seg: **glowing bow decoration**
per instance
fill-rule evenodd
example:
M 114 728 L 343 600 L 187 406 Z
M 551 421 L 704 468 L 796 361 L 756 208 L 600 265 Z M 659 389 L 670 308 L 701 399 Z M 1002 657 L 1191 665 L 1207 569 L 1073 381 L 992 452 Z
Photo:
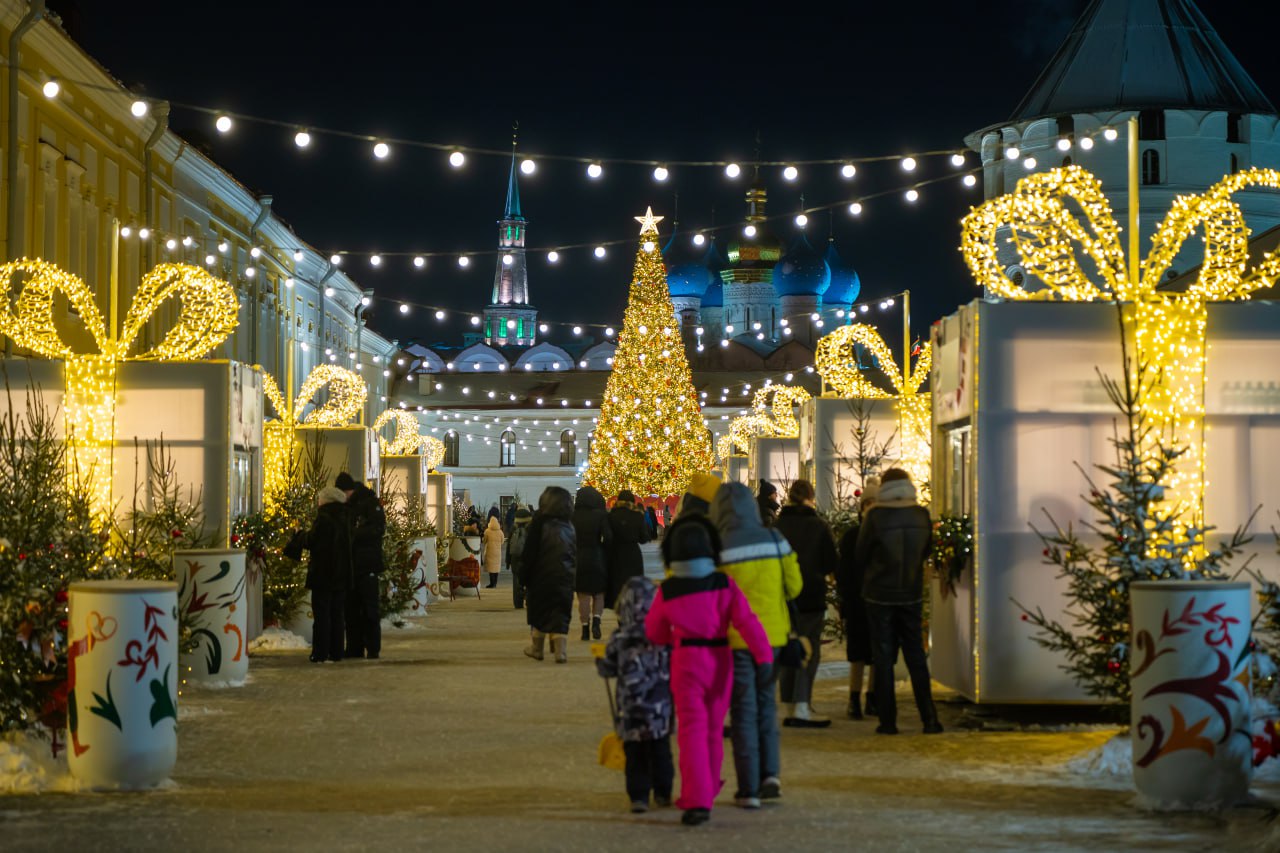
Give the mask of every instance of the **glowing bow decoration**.
M 296 439 L 295 430 L 301 423 L 335 427 L 345 426 L 357 417 L 365 404 L 368 392 L 366 383 L 354 372 L 335 365 L 321 365 L 314 368 L 306 378 L 292 406 L 288 405 L 274 379 L 268 374 L 264 374 L 264 393 L 277 415 L 277 419 L 264 423 L 264 501 L 269 508 L 277 505 L 279 497 L 287 486 Z M 314 396 L 327 385 L 330 397 L 325 404 L 306 411 Z
M 799 436 L 799 424 L 794 415 L 793 407 L 812 398 L 804 388 L 798 386 L 770 385 L 757 390 L 753 398 L 753 411 L 749 414 L 733 419 L 728 433 L 717 441 L 717 455 L 723 464 L 737 450 L 748 453 L 750 440 L 753 436 L 791 438 Z
M 443 442 L 431 436 L 420 434 L 420 423 L 416 416 L 403 409 L 386 409 L 375 421 L 373 427 L 376 432 L 393 422 L 396 428 L 394 436 L 384 447 L 384 455 L 422 455 L 426 457 L 429 472 L 434 471 L 443 462 L 445 450 Z
M 1179 196 L 1157 229 L 1137 282 L 1130 278 L 1120 232 L 1099 180 L 1086 170 L 1074 165 L 1022 178 L 1014 193 L 990 200 L 974 210 L 963 221 L 962 253 L 978 284 L 1008 299 L 1081 301 L 1110 300 L 1132 303 L 1125 316 L 1140 362 L 1160 371 L 1161 376 L 1144 395 L 1143 407 L 1153 419 L 1153 440 L 1170 435 L 1188 450 L 1167 491 L 1168 500 L 1189 510 L 1187 525 L 1199 524 L 1203 505 L 1203 409 L 1204 405 L 1206 302 L 1247 299 L 1253 291 L 1273 285 L 1280 276 L 1280 256 L 1268 253 L 1254 268 L 1249 268 L 1248 246 L 1249 230 L 1232 194 L 1250 187 L 1280 188 L 1280 171 L 1255 168 L 1228 176 L 1200 195 Z M 1197 280 L 1183 292 L 1160 291 L 1163 278 L 1186 240 L 1202 228 L 1205 258 Z M 1040 281 L 1045 289 L 1029 291 L 1008 279 L 997 249 L 1011 242 L 1028 277 Z
M 931 346 L 925 343 L 918 351 L 914 367 L 905 378 L 888 346 L 875 328 L 864 324 L 849 324 L 841 327 L 820 339 L 815 350 L 815 367 L 825 382 L 833 387 L 840 397 L 858 399 L 896 399 L 899 422 L 898 432 L 900 464 L 911 476 L 917 488 L 922 503 L 928 503 L 931 472 L 931 394 L 919 391 L 931 370 Z M 856 344 L 865 347 L 875 359 L 878 368 L 894 391 L 886 391 L 864 376 L 858 362 Z
M 42 260 L 20 259 L 0 267 L 0 285 L 5 305 L 12 305 L 12 311 L 0 311 L 0 332 L 19 346 L 47 358 L 64 359 L 66 376 L 65 418 L 75 466 L 87 485 L 96 512 L 108 513 L 111 502 L 117 363 L 130 360 L 166 361 L 200 359 L 224 341 L 237 327 L 239 304 L 234 291 L 227 283 L 194 266 L 174 263 L 158 265 L 143 277 L 131 303 L 119 335 L 104 322 L 93 293 L 82 279 Z M 99 351 L 84 354 L 64 341 L 55 320 L 55 305 L 61 293 Z M 156 346 L 132 356 L 128 354 L 146 324 L 169 299 L 178 302 L 177 318 Z M 13 293 L 18 282 L 22 284 L 14 299 Z

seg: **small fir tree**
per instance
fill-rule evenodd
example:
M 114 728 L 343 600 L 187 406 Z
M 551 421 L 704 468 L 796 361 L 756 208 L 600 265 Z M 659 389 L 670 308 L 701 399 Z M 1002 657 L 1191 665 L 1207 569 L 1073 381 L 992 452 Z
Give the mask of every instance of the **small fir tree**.
M 8 411 L 0 415 L 0 731 L 33 730 L 54 737 L 65 726 L 67 691 L 68 586 L 75 581 L 111 577 L 103 559 L 108 533 L 102 519 L 95 514 L 84 472 L 76 471 L 57 423 L 36 392 L 27 391 L 24 411 L 17 411 L 6 380 Z
M 674 495 L 683 493 L 695 472 L 709 472 L 713 465 L 711 439 L 701 413 L 675 311 L 669 295 L 656 224 L 662 217 L 653 217 L 651 209 L 640 220 L 642 228 L 626 312 L 594 435 L 583 484 L 593 486 L 608 497 L 625 488 L 641 495 Z
M 434 525 L 426 521 L 425 496 L 403 496 L 391 491 L 383 496 L 386 526 L 383 542 L 384 562 L 387 568 L 380 582 L 380 612 L 398 628 L 403 624 L 403 613 L 411 607 L 419 583 L 417 568 L 421 555 L 415 547 L 415 540 L 437 535 Z
M 1173 444 L 1171 436 L 1158 434 L 1144 411 L 1143 400 L 1162 377 L 1144 362 L 1130 362 L 1122 324 L 1121 340 L 1124 378 L 1121 382 L 1096 371 L 1109 399 L 1119 412 L 1110 440 L 1115 452 L 1115 463 L 1095 466 L 1108 482 L 1100 485 L 1077 464 L 1090 490 L 1084 499 L 1094 513 L 1094 520 L 1081 523 L 1092 541 L 1085 541 L 1070 523 L 1065 529 L 1046 511 L 1052 530 L 1035 530 L 1043 542 L 1045 562 L 1058 568 L 1059 577 L 1067 578 L 1070 626 L 1046 617 L 1041 608 L 1031 610 L 1016 602 L 1024 620 L 1035 625 L 1035 642 L 1065 657 L 1062 667 L 1090 695 L 1118 709 L 1127 707 L 1131 699 L 1129 679 L 1130 586 L 1133 582 L 1165 579 L 1207 580 L 1224 578 L 1224 569 L 1249 540 L 1242 527 L 1216 548 L 1208 548 L 1205 535 L 1213 528 L 1183 524 L 1184 515 L 1201 516 L 1186 506 L 1169 506 L 1164 502 L 1165 488 L 1186 448 Z
M 310 529 L 316 515 L 318 492 L 330 482 L 328 469 L 323 462 L 324 444 L 323 434 L 313 439 L 309 438 L 299 454 L 290 457 L 286 464 L 286 475 L 269 508 L 235 519 L 231 545 L 245 549 L 250 571 L 262 572 L 263 582 L 263 624 L 284 625 L 300 611 L 306 596 L 306 563 L 289 559 L 282 552 L 296 531 Z

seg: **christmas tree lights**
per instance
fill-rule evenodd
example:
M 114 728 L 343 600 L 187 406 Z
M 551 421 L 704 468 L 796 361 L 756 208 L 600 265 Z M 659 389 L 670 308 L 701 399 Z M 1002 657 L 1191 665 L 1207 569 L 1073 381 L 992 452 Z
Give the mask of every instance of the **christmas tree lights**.
M 238 324 L 239 302 L 231 286 L 195 266 L 172 263 L 158 265 L 142 278 L 119 333 L 105 323 L 92 292 L 83 280 L 48 262 L 23 258 L 0 266 L 0 295 L 14 308 L 0 313 L 0 332 L 19 346 L 45 357 L 65 360 L 66 389 L 65 410 L 66 432 L 72 447 L 72 474 L 88 483 L 95 512 L 106 514 L 111 505 L 117 366 L 121 360 L 185 360 L 201 358 L 228 338 Z M 147 322 L 171 299 L 179 302 L 178 317 L 157 346 L 131 357 L 127 354 Z M 81 353 L 64 341 L 55 318 L 55 304 L 59 318 L 64 315 L 58 296 L 63 296 L 98 349 L 97 353 Z
M 815 366 L 825 382 L 832 386 L 840 397 L 855 399 L 895 399 L 899 421 L 899 458 L 901 467 L 909 473 L 917 488 L 922 503 L 928 503 L 931 471 L 931 395 L 919 391 L 931 370 L 931 347 L 927 343 L 918 350 L 915 365 L 906 376 L 896 363 L 888 346 L 875 328 L 865 324 L 852 324 L 841 327 L 819 340 L 815 353 Z M 868 351 L 894 392 L 886 391 L 863 375 L 855 349 L 859 344 Z
M 1249 229 L 1232 195 L 1253 186 L 1280 190 L 1280 171 L 1255 168 L 1227 176 L 1202 194 L 1178 197 L 1154 234 L 1137 282 L 1130 278 L 1120 231 L 1099 180 L 1086 170 L 1074 165 L 1022 178 L 1014 193 L 995 198 L 975 209 L 963 220 L 962 253 L 977 282 L 994 294 L 1010 299 L 1077 301 L 1115 300 L 1126 304 L 1125 320 L 1138 352 L 1135 364 L 1148 365 L 1161 379 L 1143 386 L 1142 409 L 1153 425 L 1143 451 L 1153 459 L 1158 453 L 1157 440 L 1172 440 L 1187 450 L 1166 483 L 1165 506 L 1187 520 L 1174 528 L 1171 535 L 1185 535 L 1185 526 L 1201 524 L 1205 482 L 1203 438 L 1206 302 L 1240 300 L 1280 279 L 1280 254 L 1268 253 L 1251 269 L 1248 251 Z M 1204 261 L 1196 281 L 1183 292 L 1161 291 L 1162 280 L 1187 239 L 1203 228 Z M 1042 282 L 1044 288 L 1030 291 L 1009 279 L 997 251 L 1005 242 L 1013 245 L 1029 278 Z
M 614 495 L 624 488 L 639 494 L 669 496 L 683 493 L 694 473 L 712 469 L 711 437 L 704 423 L 673 306 L 667 287 L 665 270 L 658 244 L 657 218 L 649 208 L 644 217 L 636 217 L 642 228 L 624 322 L 603 400 L 583 484 L 593 486 L 606 495 Z

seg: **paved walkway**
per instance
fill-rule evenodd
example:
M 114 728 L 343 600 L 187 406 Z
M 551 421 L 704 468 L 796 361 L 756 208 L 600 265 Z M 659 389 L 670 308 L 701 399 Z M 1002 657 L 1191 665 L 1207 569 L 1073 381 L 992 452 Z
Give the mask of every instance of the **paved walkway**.
M 708 826 L 681 828 L 675 809 L 630 816 L 620 773 L 596 765 L 596 744 L 609 727 L 602 682 L 595 674 L 586 643 L 571 639 L 569 665 L 530 661 L 521 655 L 526 629 L 507 588 L 433 606 L 429 617 L 401 631 L 387 631 L 383 660 L 312 666 L 301 651 L 255 655 L 249 684 L 237 690 L 190 690 L 181 701 L 179 761 L 171 788 L 148 793 L 0 797 L 0 850 L 135 850 L 535 850 L 842 850 L 869 845 L 872 850 L 1260 849 L 1262 809 L 1242 809 L 1224 817 L 1153 817 L 1132 809 L 1124 780 L 1100 783 L 1065 771 L 1062 763 L 1109 738 L 1111 731 L 979 733 L 956 730 L 926 739 L 908 715 L 899 738 L 875 736 L 873 723 L 838 719 L 828 731 L 783 730 L 783 800 L 753 813 L 729 805 L 733 776 Z M 843 681 L 827 680 L 819 683 L 819 709 L 837 713 L 844 699 Z M 945 704 L 943 722 L 954 722 L 961 708 Z

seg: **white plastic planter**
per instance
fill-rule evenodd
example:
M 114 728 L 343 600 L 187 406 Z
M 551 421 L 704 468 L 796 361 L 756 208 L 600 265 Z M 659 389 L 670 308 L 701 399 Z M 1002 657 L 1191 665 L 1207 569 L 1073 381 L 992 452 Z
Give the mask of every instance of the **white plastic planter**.
M 420 553 L 414 575 L 415 583 L 415 594 L 412 606 L 412 615 L 419 616 L 425 615 L 427 606 L 437 599 L 438 581 L 438 564 L 436 551 L 437 539 L 433 536 L 413 540 L 412 550 Z
M 182 657 L 183 665 L 189 667 L 187 678 L 193 682 L 214 683 L 237 686 L 243 683 L 248 674 L 245 551 L 237 549 L 178 550 L 174 554 L 174 571 L 179 584 L 179 606 L 196 642 L 195 652 Z
M 119 580 L 78 582 L 70 584 L 68 632 L 70 693 L 68 701 L 68 763 L 72 775 L 89 788 L 128 789 L 151 787 L 167 779 L 174 766 L 177 754 L 176 715 L 179 677 L 177 608 L 178 588 L 175 583 Z
M 1131 584 L 1132 634 L 1130 645 L 1134 782 L 1146 806 L 1158 809 L 1209 808 L 1232 806 L 1246 798 L 1252 771 L 1250 720 L 1250 585 L 1246 582 L 1206 582 L 1158 581 Z

